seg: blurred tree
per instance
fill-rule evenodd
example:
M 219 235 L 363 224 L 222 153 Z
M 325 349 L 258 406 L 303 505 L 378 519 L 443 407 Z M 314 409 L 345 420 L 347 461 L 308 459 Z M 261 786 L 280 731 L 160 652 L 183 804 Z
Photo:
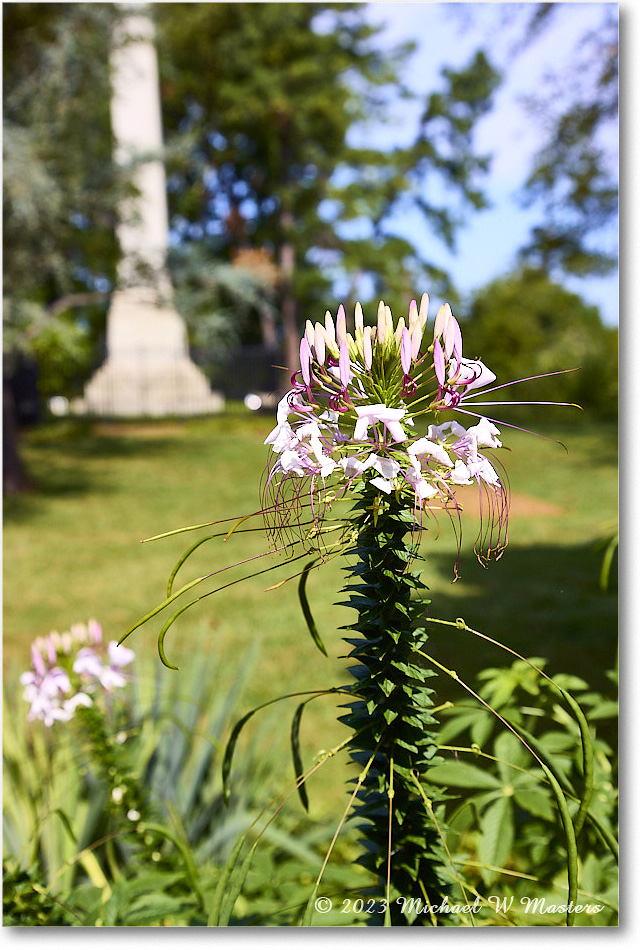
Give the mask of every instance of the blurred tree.
M 407 97 L 398 70 L 412 43 L 385 54 L 373 42 L 378 31 L 367 25 L 361 3 L 165 4 L 155 7 L 159 25 L 161 70 L 166 128 L 180 131 L 183 140 L 169 141 L 169 191 L 173 225 L 183 241 L 203 241 L 225 254 L 251 247 L 268 249 L 278 269 L 280 305 L 288 366 L 298 365 L 298 321 L 303 313 L 325 310 L 330 282 L 342 278 L 350 296 L 377 295 L 385 283 L 387 299 L 405 305 L 418 286 L 447 286 L 447 276 L 418 251 L 408 235 L 395 234 L 389 220 L 400 210 L 419 209 L 440 241 L 452 242 L 463 207 L 480 208 L 485 204 L 478 182 L 487 167 L 487 159 L 473 155 L 472 134 L 476 120 L 488 107 L 499 78 L 481 53 L 462 71 L 443 70 L 444 89 L 429 98 L 414 143 L 408 148 L 379 149 L 356 146 L 354 131 L 358 124 L 387 118 L 390 96 Z M 430 175 L 438 176 L 459 203 L 440 205 L 427 199 L 425 184 Z
M 113 4 L 17 4 L 3 4 L 3 78 L 4 100 L 3 149 L 3 306 L 4 338 L 3 414 L 6 421 L 4 445 L 11 464 L 5 467 L 4 489 L 8 492 L 18 490 L 26 483 L 12 439 L 16 431 L 11 378 L 24 360 L 36 357 L 41 370 L 39 382 L 45 395 L 68 388 L 71 382 L 87 373 L 94 358 L 94 341 L 104 322 L 106 296 L 113 279 L 117 250 L 114 232 L 116 205 L 125 187 L 112 162 L 109 104 L 108 50 L 111 27 L 117 12 Z
M 39 395 L 77 395 L 95 363 L 97 347 L 104 332 L 109 296 L 115 282 L 119 250 L 115 232 L 119 204 L 133 192 L 129 170 L 114 163 L 110 113 L 111 94 L 109 60 L 112 34 L 121 12 L 119 4 L 64 4 L 16 3 L 3 5 L 3 75 L 4 97 L 3 148 L 3 445 L 4 449 L 3 492 L 20 492 L 28 483 L 17 449 L 17 416 L 25 418 L 17 381 L 27 367 L 36 366 Z M 265 291 L 259 292 L 259 280 L 239 267 L 220 275 L 229 307 L 253 294 L 263 302 Z
M 574 402 L 598 418 L 617 419 L 618 382 L 618 334 L 616 329 L 605 327 L 600 320 L 598 308 L 588 305 L 577 295 L 554 283 L 544 273 L 531 269 L 525 269 L 510 276 L 495 280 L 476 294 L 465 317 L 465 333 L 467 356 L 483 356 L 483 361 L 498 375 L 497 383 L 578 367 L 578 371 L 508 387 L 490 395 L 488 399 L 525 400 L 554 400 Z M 516 417 L 523 418 L 532 413 L 523 409 Z M 492 417 L 493 408 L 482 410 Z M 509 415 L 502 408 L 502 417 Z
M 539 93 L 526 99 L 528 109 L 545 130 L 545 143 L 535 156 L 521 195 L 525 206 L 540 206 L 544 222 L 532 229 L 529 241 L 520 251 L 522 261 L 555 277 L 565 273 L 581 276 L 589 274 L 603 275 L 612 271 L 617 265 L 616 237 L 610 249 L 604 243 L 603 236 L 616 220 L 618 209 L 617 156 L 618 81 L 618 16 L 616 4 L 604 3 L 603 21 L 599 29 L 585 34 L 568 69 L 559 71 L 548 77 Z M 528 35 L 536 24 L 541 29 L 556 13 L 557 4 L 538 4 L 527 26 Z

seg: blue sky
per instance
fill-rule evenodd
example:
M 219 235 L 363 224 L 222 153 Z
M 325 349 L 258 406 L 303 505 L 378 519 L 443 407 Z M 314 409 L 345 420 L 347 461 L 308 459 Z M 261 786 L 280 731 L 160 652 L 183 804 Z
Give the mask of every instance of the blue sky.
M 528 173 L 530 159 L 541 142 L 541 131 L 519 102 L 519 97 L 539 89 L 546 71 L 572 68 L 575 46 L 587 29 L 598 26 L 603 16 L 605 3 L 561 3 L 551 26 L 511 64 L 507 81 L 497 90 L 493 111 L 478 123 L 476 145 L 478 152 L 494 154 L 490 175 L 484 183 L 492 208 L 471 215 L 459 235 L 454 255 L 430 237 L 430 258 L 449 271 L 457 287 L 466 294 L 510 269 L 517 247 L 527 238 L 531 224 L 538 220 L 537 211 L 520 209 L 516 193 Z M 498 66 L 504 63 L 512 43 L 520 36 L 519 25 L 497 27 L 504 8 L 513 7 L 508 3 L 385 2 L 368 3 L 369 21 L 386 24 L 378 42 L 385 47 L 413 38 L 419 47 L 406 63 L 404 78 L 413 91 L 426 94 L 441 86 L 440 71 L 444 65 L 455 68 L 465 65 L 481 45 Z M 589 302 L 599 306 L 604 322 L 612 325 L 618 323 L 618 276 L 614 274 L 606 278 L 567 279 L 565 283 Z M 416 127 L 416 110 L 406 105 L 399 109 L 395 137 L 402 143 L 409 142 Z M 390 141 L 391 129 L 369 131 L 374 145 Z M 403 226 L 421 230 L 420 222 L 406 219 Z M 615 245 L 617 229 L 614 225 L 610 236 L 611 248 Z M 462 29 L 462 19 L 470 20 L 466 29 Z M 616 148 L 615 129 L 611 145 Z

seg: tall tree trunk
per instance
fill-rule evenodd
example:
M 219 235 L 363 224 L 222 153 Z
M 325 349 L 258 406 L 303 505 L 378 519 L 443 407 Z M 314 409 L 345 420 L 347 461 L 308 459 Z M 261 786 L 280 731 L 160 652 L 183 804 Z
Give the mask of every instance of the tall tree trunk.
M 3 379 L 3 495 L 15 495 L 26 491 L 31 487 L 19 452 L 19 439 L 14 398 L 9 385 Z
M 279 261 L 282 293 L 282 315 L 287 373 L 286 385 L 289 389 L 291 375 L 299 368 L 299 348 L 300 336 L 297 323 L 297 307 L 293 289 L 293 280 L 295 268 L 295 252 L 294 245 L 288 237 L 293 225 L 293 219 L 290 213 L 284 212 L 281 218 L 281 223 L 285 239 L 281 245 Z

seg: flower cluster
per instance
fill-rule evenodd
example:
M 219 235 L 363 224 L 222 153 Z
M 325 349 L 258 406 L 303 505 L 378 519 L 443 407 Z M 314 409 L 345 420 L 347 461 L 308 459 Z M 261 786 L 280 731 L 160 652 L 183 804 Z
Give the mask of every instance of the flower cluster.
M 457 512 L 456 487 L 475 483 L 489 492 L 495 510 L 506 511 L 506 493 L 497 470 L 485 450 L 502 447 L 497 425 L 465 405 L 468 397 L 479 395 L 496 377 L 481 361 L 463 357 L 461 329 L 448 304 L 439 307 L 431 337 L 425 338 L 429 298 L 424 294 L 419 307 L 412 301 L 407 321 L 402 316 L 395 325 L 389 308 L 380 302 L 376 326 L 365 325 L 361 305 L 355 307 L 354 334 L 347 331 L 345 311 L 341 305 L 335 321 L 328 311 L 323 324 L 308 321 L 300 346 L 300 369 L 292 378 L 292 388 L 277 405 L 277 424 L 265 441 L 279 457 L 268 466 L 267 483 L 278 508 L 285 484 L 295 477 L 308 487 L 313 511 L 317 489 L 323 488 L 332 499 L 349 487 L 369 482 L 382 494 L 408 498 L 419 525 L 422 511 L 451 504 Z M 445 411 L 475 416 L 478 421 L 467 428 L 453 419 L 442 421 Z
M 101 689 L 107 692 L 125 686 L 127 679 L 122 670 L 132 662 L 135 655 L 133 651 L 112 641 L 104 645 L 100 623 L 91 619 L 87 624 L 75 624 L 65 633 L 52 632 L 46 637 L 36 639 L 31 646 L 32 668 L 21 675 L 20 681 L 25 688 L 23 698 L 31 704 L 27 720 L 41 719 L 48 728 L 56 721 L 69 721 L 79 706 L 90 706 L 97 691 Z

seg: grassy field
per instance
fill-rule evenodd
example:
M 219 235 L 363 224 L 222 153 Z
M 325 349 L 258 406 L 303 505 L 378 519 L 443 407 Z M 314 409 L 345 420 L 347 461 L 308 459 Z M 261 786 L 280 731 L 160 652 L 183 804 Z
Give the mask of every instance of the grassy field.
M 29 665 L 29 644 L 34 637 L 95 616 L 103 625 L 106 637 L 116 638 L 164 597 L 167 577 L 177 559 L 196 536 L 185 535 L 141 545 L 140 540 L 181 526 L 241 515 L 259 508 L 259 480 L 267 453 L 262 441 L 274 423 L 271 417 L 234 408 L 220 417 L 182 422 L 86 424 L 64 421 L 28 431 L 22 448 L 34 485 L 33 493 L 5 501 L 4 556 L 4 639 L 6 683 Z M 446 518 L 438 535 L 427 530 L 422 546 L 425 581 L 430 589 L 432 616 L 452 620 L 461 615 L 471 626 L 530 656 L 546 657 L 549 670 L 580 674 L 596 688 L 605 689 L 604 671 L 614 666 L 616 654 L 616 594 L 614 578 L 607 593 L 599 589 L 600 540 L 614 527 L 617 511 L 617 435 L 614 427 L 581 424 L 547 433 L 562 439 L 567 448 L 517 432 L 504 433 L 512 451 L 504 455 L 513 494 L 509 547 L 502 559 L 485 570 L 470 551 L 476 535 L 476 503 L 466 504 L 460 580 L 452 584 L 456 546 Z M 335 606 L 343 575 L 336 560 L 309 578 L 310 603 L 331 658 L 325 659 L 314 647 L 302 618 L 293 583 L 266 593 L 265 588 L 287 574 L 283 569 L 229 588 L 189 610 L 167 635 L 168 658 L 183 667 L 213 653 L 230 675 L 251 664 L 240 715 L 251 705 L 290 692 L 345 683 L 340 625 L 353 619 L 351 611 Z M 434 656 L 469 680 L 486 665 L 504 665 L 509 656 L 450 627 L 435 627 Z M 182 582 L 265 551 L 265 540 L 259 531 L 205 544 L 178 576 Z M 333 700 L 321 700 L 310 705 L 303 731 L 306 754 L 328 747 L 342 737 Z M 156 666 L 157 619 L 133 634 L 129 641 L 148 672 Z M 275 726 L 276 742 L 286 749 L 289 725 L 281 719 Z M 455 684 L 448 680 L 439 686 L 451 698 Z M 240 576 L 239 571 L 214 579 L 219 583 Z M 162 676 L 176 677 L 182 674 L 163 669 Z M 346 777 L 338 768 L 337 782 Z

